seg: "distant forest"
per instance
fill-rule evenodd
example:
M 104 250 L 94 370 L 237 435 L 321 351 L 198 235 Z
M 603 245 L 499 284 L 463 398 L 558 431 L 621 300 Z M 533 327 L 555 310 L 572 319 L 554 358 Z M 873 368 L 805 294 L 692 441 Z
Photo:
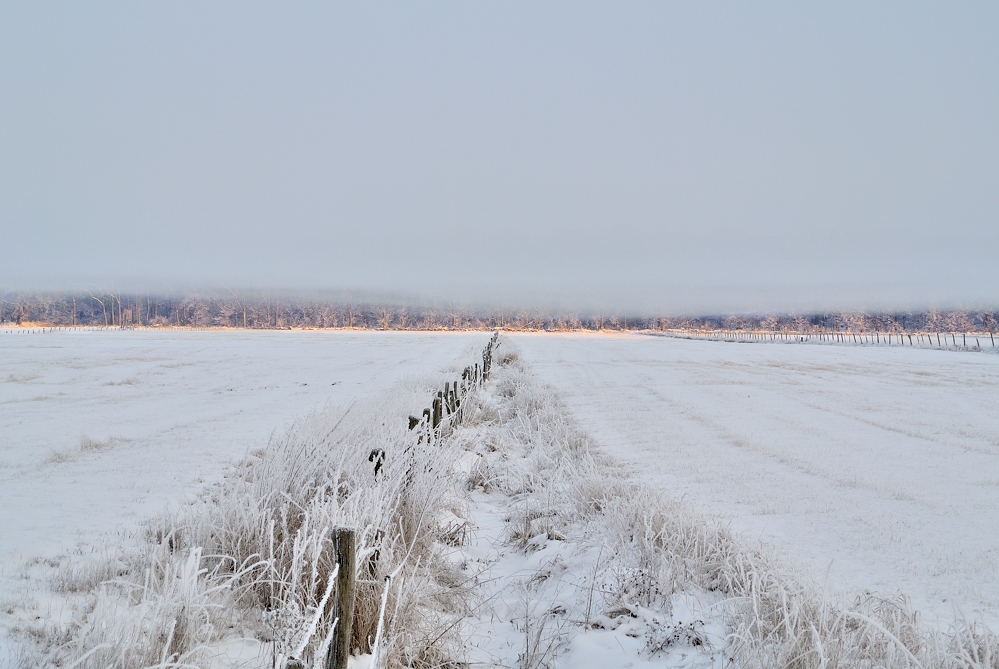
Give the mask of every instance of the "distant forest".
M 54 294 L 0 292 L 0 323 L 20 325 L 110 327 L 170 327 L 284 329 L 295 328 L 393 330 L 491 330 L 495 329 L 557 331 L 580 330 L 714 330 L 788 332 L 996 332 L 998 311 L 941 311 L 878 313 L 835 313 L 813 314 L 771 313 L 701 316 L 635 316 L 545 312 L 538 309 L 517 311 L 359 303 L 341 300 L 306 299 L 264 294 L 251 298 L 234 292 L 228 296 L 165 296 L 116 293 L 78 293 Z

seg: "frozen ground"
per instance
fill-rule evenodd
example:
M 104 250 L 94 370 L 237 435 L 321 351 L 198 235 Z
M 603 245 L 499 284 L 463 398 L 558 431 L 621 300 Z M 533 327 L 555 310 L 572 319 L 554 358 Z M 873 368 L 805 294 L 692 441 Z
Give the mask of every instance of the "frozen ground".
M 207 484 L 219 479 L 227 463 L 242 458 L 247 451 L 265 446 L 271 433 L 326 402 L 344 403 L 385 389 L 401 376 L 435 370 L 455 360 L 471 344 L 481 345 L 484 335 L 316 332 L 58 331 L 44 334 L 0 334 L 0 601 L 0 667 L 10 659 L 5 630 L 10 620 L 7 609 L 13 607 L 16 615 L 32 615 L 30 599 L 41 596 L 36 584 L 24 581 L 25 570 L 36 561 L 102 551 L 108 534 L 127 534 L 146 518 L 197 493 Z
M 999 628 L 999 355 L 922 350 L 776 344 L 740 344 L 615 335 L 522 335 L 514 341 L 539 378 L 557 387 L 583 427 L 611 454 L 641 477 L 664 487 L 744 533 L 767 540 L 833 592 L 845 596 L 864 589 L 907 592 L 927 615 L 952 620 L 955 604 L 970 616 L 980 609 L 993 629 Z M 310 409 L 330 401 L 341 403 L 386 389 L 399 376 L 438 370 L 483 341 L 483 335 L 289 332 L 171 332 L 137 331 L 0 335 L 0 603 L 0 667 L 8 658 L 3 631 L 11 616 L 31 614 L 30 598 L 44 598 L 38 583 L 21 578 L 35 561 L 101 551 L 109 534 L 127 534 L 166 505 L 179 503 L 219 478 L 227 463 L 266 443 L 269 435 Z
M 582 424 L 611 455 L 631 466 L 635 474 L 694 501 L 702 510 L 727 520 L 733 529 L 772 543 L 831 592 L 845 598 L 864 589 L 890 594 L 898 590 L 908 593 L 927 619 L 953 620 L 955 605 L 971 618 L 979 611 L 994 630 L 999 623 L 999 355 L 896 348 L 706 342 L 644 336 L 580 335 L 520 335 L 514 340 L 537 375 L 556 387 Z

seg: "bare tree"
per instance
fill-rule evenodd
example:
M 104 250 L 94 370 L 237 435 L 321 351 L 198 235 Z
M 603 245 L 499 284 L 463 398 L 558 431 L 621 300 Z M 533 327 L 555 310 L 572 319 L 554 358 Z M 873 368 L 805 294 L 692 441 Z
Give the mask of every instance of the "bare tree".
M 242 317 L 242 327 L 247 329 L 247 311 L 245 299 L 240 295 L 239 295 L 230 288 L 226 287 L 226 290 L 232 295 L 236 311 L 240 313 Z
M 989 332 L 993 348 L 995 345 L 994 333 L 997 328 L 997 319 L 995 314 L 988 312 L 984 312 L 980 314 L 980 319 L 985 329 Z
M 104 326 L 108 328 L 108 321 L 107 308 L 103 300 L 95 296 L 92 292 L 88 291 L 92 299 L 100 304 L 102 308 L 104 320 Z

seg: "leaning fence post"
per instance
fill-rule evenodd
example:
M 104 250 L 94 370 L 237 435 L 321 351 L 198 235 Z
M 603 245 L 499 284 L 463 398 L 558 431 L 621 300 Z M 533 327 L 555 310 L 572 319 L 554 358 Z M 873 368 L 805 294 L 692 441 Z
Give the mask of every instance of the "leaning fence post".
M 327 653 L 325 669 L 346 669 L 349 654 L 355 592 L 355 530 L 344 527 L 336 527 L 333 532 L 336 562 L 338 566 L 336 597 L 334 604 L 334 618 L 337 622 L 333 642 Z

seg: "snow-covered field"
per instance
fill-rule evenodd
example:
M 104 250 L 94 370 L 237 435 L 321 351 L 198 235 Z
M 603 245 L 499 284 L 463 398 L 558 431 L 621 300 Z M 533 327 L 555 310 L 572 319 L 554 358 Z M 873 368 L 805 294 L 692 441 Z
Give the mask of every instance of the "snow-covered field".
M 635 335 L 530 335 L 511 338 L 538 379 L 555 386 L 579 423 L 604 451 L 645 481 L 724 521 L 737 533 L 764 540 L 836 596 L 847 598 L 866 589 L 889 595 L 903 590 L 929 619 L 953 620 L 955 605 L 969 618 L 980 612 L 994 630 L 999 623 L 999 355 L 843 346 L 704 342 Z M 24 576 L 43 573 L 32 564 L 102 550 L 111 535 L 129 533 L 166 506 L 178 504 L 221 478 L 227 464 L 262 446 L 291 420 L 327 403 L 344 404 L 384 390 L 400 377 L 438 371 L 485 341 L 485 335 L 316 332 L 63 331 L 43 334 L 0 334 L 0 628 L 0 666 L 10 658 L 5 631 L 16 616 L 47 615 L 43 584 Z M 487 526 L 490 512 L 477 497 L 472 509 Z M 571 647 L 580 654 L 594 636 Z
M 729 523 L 733 530 L 770 542 L 836 596 L 845 597 L 867 589 L 889 595 L 902 590 L 928 619 L 953 620 L 956 606 L 970 619 L 980 612 L 993 630 L 999 623 L 999 355 L 896 348 L 707 342 L 645 336 L 578 335 L 513 336 L 535 373 L 557 388 L 584 427 L 611 456 L 631 466 L 636 476 L 654 482 Z
M 400 377 L 439 368 L 455 360 L 471 343 L 484 341 L 485 335 L 397 333 L 206 331 L 144 331 L 139 330 L 0 334 L 0 604 L 0 667 L 10 659 L 5 633 L 11 619 L 6 609 L 12 605 L 17 616 L 34 615 L 32 600 L 45 607 L 43 590 L 22 576 L 35 561 L 103 551 L 107 535 L 129 533 L 144 519 L 197 494 L 206 485 L 219 480 L 227 464 L 268 443 L 269 436 L 312 409 L 331 403 L 343 404 L 382 391 Z

